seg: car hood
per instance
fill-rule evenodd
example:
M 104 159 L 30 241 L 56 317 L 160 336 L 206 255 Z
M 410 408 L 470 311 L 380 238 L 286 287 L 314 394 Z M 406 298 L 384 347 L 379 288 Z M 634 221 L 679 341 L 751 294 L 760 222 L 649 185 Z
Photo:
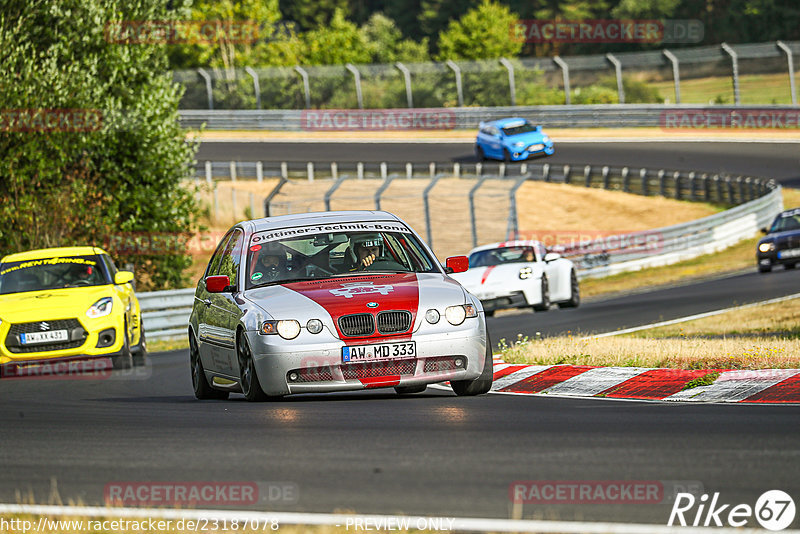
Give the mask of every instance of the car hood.
M 494 285 L 506 286 L 520 281 L 519 276 L 520 269 L 527 267 L 531 267 L 535 278 L 535 274 L 539 268 L 536 263 L 510 263 L 506 264 L 496 265 L 485 267 L 479 267 L 471 268 L 465 272 L 451 275 L 470 292 L 478 291 L 482 287 Z
M 114 293 L 111 285 L 59 289 L 16 293 L 0 295 L 0 320 L 16 323 L 74 318 L 83 319 L 88 308 L 98 300 L 104 297 L 111 297 Z
M 543 142 L 543 138 L 545 134 L 542 132 L 537 132 L 528 132 L 508 137 L 505 138 L 507 142 L 513 145 L 514 143 L 521 142 L 526 144 L 539 143 Z
M 397 274 L 370 274 L 313 281 L 295 282 L 249 290 L 244 295 L 275 319 L 295 318 L 303 322 L 313 318 L 323 319 L 327 314 L 335 322 L 343 315 L 358 313 L 374 313 L 390 310 L 409 310 L 416 320 L 419 311 L 423 312 L 430 308 L 441 308 L 466 302 L 465 292 L 457 282 L 439 273 L 401 273 Z
M 777 242 L 781 245 L 790 241 L 794 244 L 796 243 L 800 246 L 800 230 L 788 230 L 786 231 L 773 233 L 766 235 L 758 242 L 773 241 Z

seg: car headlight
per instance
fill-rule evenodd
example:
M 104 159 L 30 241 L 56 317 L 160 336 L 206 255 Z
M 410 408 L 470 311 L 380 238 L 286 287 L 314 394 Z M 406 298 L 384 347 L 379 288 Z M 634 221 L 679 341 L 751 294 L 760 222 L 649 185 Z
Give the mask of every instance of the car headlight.
M 87 316 L 91 318 L 97 318 L 109 315 L 111 313 L 113 306 L 113 299 L 110 297 L 105 297 L 100 299 L 91 306 L 89 308 L 86 313 Z
M 774 242 L 763 242 L 765 243 L 760 243 L 758 246 L 758 250 L 761 252 L 768 252 L 774 250 L 775 248 Z
M 307 322 L 306 327 L 309 332 L 313 334 L 317 334 L 321 332 L 323 328 L 323 324 L 321 320 L 317 319 L 311 319 Z
M 435 309 L 429 309 L 425 314 L 425 318 L 428 323 L 433 324 L 437 324 L 440 319 L 440 313 Z
M 525 145 L 525 143 L 521 142 L 517 142 L 512 145 L 516 148 L 523 148 Z
M 293 339 L 299 335 L 300 331 L 300 325 L 298 321 L 294 320 L 280 320 L 277 324 L 277 331 L 279 335 L 283 338 L 288 340 Z
M 520 269 L 518 277 L 523 280 L 530 278 L 532 276 L 533 272 L 532 268 L 528 267 L 525 267 Z
M 477 317 L 477 312 L 474 305 L 470 304 L 465 305 L 451 306 L 445 309 L 445 316 L 449 323 L 455 326 L 462 324 L 466 318 Z

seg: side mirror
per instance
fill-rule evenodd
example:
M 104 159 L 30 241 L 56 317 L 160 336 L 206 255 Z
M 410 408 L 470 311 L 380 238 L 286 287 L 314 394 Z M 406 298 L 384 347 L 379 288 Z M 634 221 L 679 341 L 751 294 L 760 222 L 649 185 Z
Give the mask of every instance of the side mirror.
M 550 262 L 561 258 L 561 254 L 554 252 L 549 252 L 545 254 L 544 258 L 543 258 L 545 262 Z
M 762 227 L 760 230 L 763 234 L 767 234 L 769 230 L 768 229 L 767 227 Z
M 134 277 L 134 273 L 130 271 L 118 271 L 114 277 L 114 284 L 119 285 L 125 284 L 133 281 Z
M 467 256 L 454 256 L 446 258 L 446 266 L 445 270 L 447 274 L 458 273 L 467 271 L 469 267 L 469 261 Z
M 206 288 L 209 293 L 219 293 L 224 292 L 227 287 L 230 286 L 230 278 L 226 275 L 219 275 L 215 276 L 210 276 L 205 279 L 206 284 Z

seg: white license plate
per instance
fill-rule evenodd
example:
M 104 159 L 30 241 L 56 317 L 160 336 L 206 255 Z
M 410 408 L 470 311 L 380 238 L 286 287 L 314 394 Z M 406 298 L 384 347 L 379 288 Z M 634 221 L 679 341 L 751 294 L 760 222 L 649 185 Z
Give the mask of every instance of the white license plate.
M 779 259 L 798 257 L 800 257 L 800 249 L 791 249 L 789 250 L 779 251 L 777 255 Z
M 545 147 L 544 146 L 543 144 L 537 144 L 529 146 L 528 151 L 536 151 L 541 150 Z
M 31 333 L 20 333 L 20 341 L 22 345 L 63 341 L 68 341 L 68 334 L 67 330 L 57 330 L 55 331 L 51 331 Z
M 368 345 L 346 346 L 342 348 L 342 362 L 355 362 L 397 358 L 408 358 L 416 356 L 415 341 L 406 342 Z

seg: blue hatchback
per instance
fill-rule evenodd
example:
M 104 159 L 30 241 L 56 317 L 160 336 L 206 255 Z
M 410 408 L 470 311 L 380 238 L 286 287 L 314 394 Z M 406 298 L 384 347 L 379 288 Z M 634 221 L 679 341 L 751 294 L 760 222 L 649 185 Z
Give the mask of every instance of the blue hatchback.
M 479 132 L 477 136 L 475 151 L 479 161 L 490 158 L 508 162 L 525 160 L 534 155 L 552 155 L 554 152 L 553 141 L 542 131 L 541 126 L 534 126 L 527 120 L 523 118 L 508 118 L 487 122 L 481 122 Z

